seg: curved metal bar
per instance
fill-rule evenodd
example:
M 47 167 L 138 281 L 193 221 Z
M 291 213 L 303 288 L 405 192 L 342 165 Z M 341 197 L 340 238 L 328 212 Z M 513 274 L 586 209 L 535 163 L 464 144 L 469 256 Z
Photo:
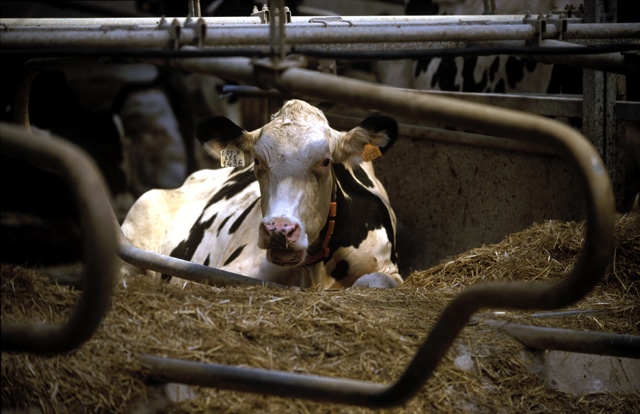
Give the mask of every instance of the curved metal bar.
M 3 351 L 14 351 L 40 353 L 61 353 L 71 351 L 91 336 L 106 313 L 111 298 L 117 266 L 115 251 L 116 243 L 114 230 L 109 217 L 113 214 L 109 201 L 107 187 L 98 168 L 90 157 L 76 146 L 63 139 L 55 137 L 39 137 L 28 132 L 25 128 L 5 123 L 0 123 L 0 148 L 3 153 L 23 159 L 40 169 L 62 175 L 73 192 L 82 225 L 82 233 L 84 245 L 84 269 L 83 292 L 65 325 L 47 324 L 17 324 L 1 323 L 1 346 Z
M 35 58 L 29 60 L 22 65 L 13 103 L 11 107 L 11 118 L 14 123 L 24 126 L 31 133 L 31 127 L 29 117 L 29 102 L 32 85 L 37 76 L 42 72 L 63 69 L 72 66 L 78 66 L 94 64 L 98 61 L 94 60 L 89 60 L 81 58 Z
M 380 110 L 392 115 L 412 116 L 418 119 L 437 119 L 441 122 L 493 135 L 542 145 L 562 155 L 573 168 L 578 182 L 585 190 L 586 214 L 586 230 L 584 246 L 571 273 L 560 281 L 553 283 L 488 283 L 471 287 L 452 300 L 440 316 L 432 330 L 402 375 L 392 384 L 385 386 L 341 379 L 336 383 L 328 382 L 327 378 L 251 369 L 215 366 L 204 364 L 195 370 L 190 370 L 190 376 L 175 376 L 185 362 L 142 357 L 150 372 L 150 377 L 165 380 L 178 380 L 188 383 L 266 394 L 297 397 L 321 401 L 377 407 L 387 407 L 402 404 L 419 390 L 430 376 L 472 314 L 483 308 L 540 309 L 552 309 L 570 305 L 588 293 L 600 279 L 613 254 L 614 204 L 611 182 L 601 159 L 593 146 L 577 131 L 556 121 L 521 112 L 387 87 L 362 81 L 334 76 L 297 68 L 270 73 L 272 85 L 284 91 L 359 107 Z M 224 71 L 228 73 L 233 69 L 228 67 Z M 246 67 L 246 61 L 239 66 Z
M 434 118 L 441 122 L 497 136 L 544 145 L 560 153 L 572 167 L 578 182 L 585 189 L 586 229 L 584 246 L 570 274 L 557 283 L 490 283 L 474 286 L 464 291 L 449 303 L 403 375 L 385 393 L 375 396 L 374 401 L 381 405 L 402 403 L 417 391 L 431 374 L 471 315 L 482 308 L 553 309 L 570 305 L 588 293 L 600 279 L 612 257 L 615 209 L 611 183 L 603 163 L 594 147 L 577 131 L 557 121 L 517 111 L 480 105 L 448 98 L 429 96 L 390 88 L 357 80 L 345 79 L 297 68 L 292 68 L 283 72 L 276 80 L 277 86 L 285 90 L 356 106 L 380 110 L 395 115 L 411 115 L 417 119 Z

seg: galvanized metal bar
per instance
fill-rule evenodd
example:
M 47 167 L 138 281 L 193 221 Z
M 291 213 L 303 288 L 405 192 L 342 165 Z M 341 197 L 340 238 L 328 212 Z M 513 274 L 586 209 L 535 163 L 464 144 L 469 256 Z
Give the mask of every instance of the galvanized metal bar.
M 198 18 L 201 17 L 201 13 L 200 0 L 188 0 L 188 13 L 190 17 Z
M 53 136 L 44 137 L 31 134 L 25 128 L 5 123 L 0 123 L 0 149 L 3 153 L 20 158 L 43 170 L 62 175 L 66 180 L 74 195 L 82 225 L 84 276 L 82 293 L 66 323 L 62 325 L 52 324 L 15 324 L 3 322 L 1 328 L 1 346 L 3 351 L 42 353 L 61 353 L 68 352 L 79 346 L 92 335 L 107 311 L 111 298 L 117 266 L 115 233 L 109 217 L 113 214 L 110 206 L 107 187 L 98 168 L 90 157 L 76 146 L 61 138 Z
M 4 30 L 103 30 L 120 28 L 125 29 L 154 29 L 162 21 L 161 17 L 125 17 L 121 18 L 0 18 L 0 25 L 4 25 Z M 348 20 L 355 25 L 427 25 L 466 24 L 470 23 L 521 24 L 525 18 L 525 15 L 509 15 L 487 16 L 470 15 L 466 16 L 349 16 Z M 211 17 L 202 17 L 207 27 L 218 26 L 235 26 L 258 25 L 264 24 L 258 16 Z M 292 16 L 290 25 L 307 25 L 314 16 Z M 187 18 L 183 16 L 164 17 L 165 20 L 176 20 L 181 26 L 187 22 Z M 314 23 L 315 26 L 323 26 L 319 23 Z
M 450 302 L 402 375 L 392 384 L 385 386 L 340 380 L 336 383 L 329 379 L 320 377 L 309 378 L 295 374 L 205 365 L 199 365 L 193 376 L 179 376 L 181 382 L 266 394 L 297 397 L 323 401 L 379 407 L 386 407 L 401 404 L 417 392 L 432 373 L 472 314 L 485 307 L 521 309 L 551 309 L 566 306 L 578 300 L 591 290 L 601 277 L 612 256 L 614 207 L 610 181 L 601 159 L 591 144 L 575 130 L 556 121 L 516 111 L 485 106 L 442 97 L 397 90 L 376 84 L 319 73 L 297 68 L 291 68 L 271 73 L 272 85 L 288 92 L 365 108 L 379 110 L 389 114 L 420 119 L 438 119 L 442 122 L 494 135 L 543 145 L 561 154 L 573 168 L 578 182 L 585 189 L 586 211 L 585 243 L 573 269 L 567 277 L 557 283 L 488 283 L 471 287 L 463 292 Z M 152 364 L 146 356 L 144 360 L 150 365 L 150 377 L 172 382 L 182 361 L 156 360 Z M 290 392 L 286 392 L 292 384 L 299 384 Z
M 547 349 L 571 352 L 584 353 L 630 358 L 640 358 L 640 336 L 633 335 L 583 331 L 516 324 L 509 322 L 494 320 L 485 320 L 484 323 L 510 336 L 528 347 L 542 350 Z
M 259 285 L 269 287 L 286 288 L 286 286 L 281 285 L 210 267 L 161 254 L 155 253 L 138 248 L 132 245 L 123 234 L 115 217 L 112 212 L 112 217 L 113 227 L 116 228 L 117 240 L 117 252 L 121 259 L 128 263 L 143 269 L 147 269 L 164 274 L 199 283 L 218 286 Z
M 321 402 L 334 402 L 373 407 L 381 407 L 394 405 L 384 403 L 384 396 L 390 387 L 384 385 L 362 381 L 302 374 L 295 374 L 279 371 L 238 367 L 187 361 L 171 358 L 165 358 L 149 355 L 140 355 L 138 358 L 152 379 L 162 382 L 175 382 L 203 386 L 207 387 L 216 384 L 224 384 L 221 388 L 291 398 L 299 398 L 313 400 Z
M 501 151 L 507 151 L 549 156 L 552 157 L 559 157 L 559 154 L 554 152 L 543 146 L 530 143 L 521 142 L 494 137 L 487 135 L 477 134 L 466 132 L 449 130 L 405 123 L 400 122 L 398 131 L 400 136 L 408 138 L 414 138 L 454 145 L 459 145 L 470 146 Z M 347 130 L 358 124 L 361 119 L 355 117 L 338 115 L 331 113 L 325 113 L 326 116 L 332 127 L 339 129 Z
M 527 94 L 509 94 L 487 93 L 455 92 L 423 90 L 416 92 L 459 99 L 471 102 L 508 108 L 546 116 L 569 117 L 581 118 L 582 114 L 582 101 L 579 95 L 549 95 Z
M 533 58 L 544 63 L 558 63 L 566 65 L 592 69 L 597 70 L 603 70 L 615 73 L 624 74 L 626 70 L 624 56 L 619 53 L 605 53 L 607 54 L 589 55 L 572 55 L 568 54 L 558 55 L 532 55 Z M 542 41 L 540 46 L 557 48 L 568 47 L 587 47 L 571 43 L 548 39 Z
M 203 18 L 198 20 L 203 33 L 193 29 L 193 20 L 173 19 L 171 25 L 182 29 L 174 33 L 163 29 L 169 21 L 146 18 L 120 19 L 0 19 L 0 40 L 5 50 L 57 48 L 90 49 L 98 50 L 123 48 L 134 49 L 164 49 L 171 40 L 175 47 L 182 45 L 198 45 L 218 48 L 247 47 L 258 48 L 271 46 L 275 50 L 274 30 L 268 25 L 259 23 L 258 17 L 244 18 Z M 499 41 L 536 41 L 544 39 L 568 38 L 565 32 L 559 33 L 555 25 L 547 25 L 544 33 L 540 33 L 535 25 L 524 22 L 523 17 L 506 19 L 501 16 L 461 16 L 456 20 L 430 19 L 424 16 L 419 20 L 394 15 L 394 19 L 376 19 L 368 17 L 350 18 L 349 22 L 359 22 L 347 25 L 311 23 L 307 20 L 293 19 L 292 23 L 286 24 L 287 35 L 286 42 L 289 48 L 337 45 L 341 48 L 349 47 L 353 50 L 389 50 L 463 48 L 476 42 Z M 640 44 L 640 24 L 601 24 L 581 29 L 571 29 L 568 33 L 574 42 L 598 40 L 605 43 L 615 40 Z M 277 35 L 277 42 L 281 55 L 284 50 L 284 37 Z M 582 27 L 583 23 L 573 23 L 570 28 L 574 26 Z
M 618 39 L 627 38 L 636 39 L 640 37 L 640 23 L 577 23 L 575 24 L 569 24 L 566 31 L 562 32 L 563 40 L 586 39 Z M 615 28 L 615 29 L 611 30 L 608 28 Z
M 607 165 L 608 172 L 613 182 L 617 209 L 623 211 L 625 208 L 624 204 L 625 196 L 625 151 L 626 141 L 625 130 L 621 119 L 616 118 L 616 103 L 618 96 L 625 87 L 619 84 L 620 80 L 613 74 L 609 72 L 606 66 L 602 68 L 586 67 L 583 73 L 583 119 L 582 132 L 592 142 Z M 604 3 L 590 0 L 585 2 L 585 18 L 592 24 L 598 24 L 616 17 L 608 15 Z M 638 29 L 638 35 L 640 38 L 640 23 L 637 23 Z M 615 8 L 615 4 L 611 4 L 611 8 Z

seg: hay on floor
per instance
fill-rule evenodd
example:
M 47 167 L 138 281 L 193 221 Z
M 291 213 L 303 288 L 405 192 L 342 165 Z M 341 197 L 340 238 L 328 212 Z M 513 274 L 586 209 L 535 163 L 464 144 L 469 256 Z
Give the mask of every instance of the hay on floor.
M 142 406 L 159 408 L 154 412 L 193 413 L 348 412 L 359 413 L 474 412 L 485 413 L 586 412 L 631 413 L 640 405 L 640 395 L 601 394 L 574 396 L 547 389 L 541 376 L 529 372 L 522 345 L 480 324 L 467 326 L 421 391 L 402 407 L 378 410 L 196 387 L 192 399 L 170 404 L 156 398 L 157 387 L 149 386 L 136 355 L 147 354 L 237 366 L 261 368 L 387 383 L 399 377 L 446 304 L 468 286 L 489 281 L 545 281 L 561 279 L 569 272 L 583 243 L 583 229 L 580 223 L 546 222 L 506 238 L 501 243 L 481 247 L 451 258 L 430 269 L 413 273 L 401 288 L 390 290 L 303 291 L 247 287 L 218 288 L 189 284 L 183 288 L 138 278 L 117 286 L 111 308 L 95 335 L 78 349 L 66 355 L 48 356 L 2 353 L 2 407 L 38 407 L 45 413 L 76 412 L 133 412 Z M 615 257 L 600 284 L 570 309 L 599 311 L 544 318 L 527 318 L 534 312 L 483 310 L 481 314 L 539 325 L 613 333 L 640 334 L 639 284 L 640 274 L 640 212 L 617 217 Z M 71 287 L 56 285 L 37 270 L 2 264 L 2 323 L 31 321 L 63 322 L 80 294 Z M 461 365 L 459 356 L 467 356 L 467 362 Z

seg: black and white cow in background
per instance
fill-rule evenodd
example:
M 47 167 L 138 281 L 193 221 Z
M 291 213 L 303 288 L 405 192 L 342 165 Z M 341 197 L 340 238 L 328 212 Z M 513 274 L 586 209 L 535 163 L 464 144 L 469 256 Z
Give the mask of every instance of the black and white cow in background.
M 426 58 L 398 61 L 382 61 L 377 64 L 378 74 L 381 82 L 388 85 L 411 89 L 495 93 L 581 93 L 582 74 L 580 69 L 569 68 L 559 65 L 543 64 L 524 57 L 498 55 L 496 56 L 455 56 Z M 484 11 L 484 0 L 408 0 L 405 5 L 405 12 L 409 15 L 482 15 Z M 534 2 L 525 2 L 518 0 L 496 0 L 496 12 L 503 15 L 533 13 L 531 14 L 545 13 L 571 6 L 577 9 L 583 0 L 542 0 Z
M 544 64 L 525 57 L 505 55 L 491 56 L 457 56 L 435 57 L 396 61 L 381 61 L 376 64 L 377 80 L 386 85 L 408 89 L 487 93 L 581 94 L 582 94 L 582 68 L 553 64 Z M 637 208 L 640 194 L 640 122 L 626 122 L 625 185 L 622 206 L 622 212 Z M 405 13 L 409 15 L 484 15 L 484 0 L 406 0 Z M 534 15 L 555 10 L 580 10 L 583 0 L 543 0 L 532 2 L 517 0 L 496 0 L 496 13 L 505 15 L 530 13 Z M 628 2 L 619 1 L 617 7 L 617 22 L 638 22 L 638 11 Z M 627 100 L 639 100 L 637 80 L 632 76 L 627 76 Z M 575 127 L 580 128 L 581 119 L 570 120 Z
M 330 127 L 322 111 L 301 100 L 290 100 L 261 128 L 248 132 L 223 117 L 209 118 L 198 127 L 198 139 L 213 152 L 228 157 L 254 160 L 243 167 L 198 171 L 188 177 L 182 187 L 171 190 L 152 190 L 144 194 L 133 206 L 122 225 L 123 232 L 132 244 L 141 248 L 267 281 L 303 287 L 347 287 L 351 286 L 394 287 L 404 282 L 398 271 L 395 243 L 396 219 L 385 190 L 375 175 L 367 154 L 372 151 L 377 157 L 397 138 L 396 120 L 379 115 L 370 116 L 349 132 L 339 132 Z M 138 273 L 140 269 L 124 264 L 123 277 Z

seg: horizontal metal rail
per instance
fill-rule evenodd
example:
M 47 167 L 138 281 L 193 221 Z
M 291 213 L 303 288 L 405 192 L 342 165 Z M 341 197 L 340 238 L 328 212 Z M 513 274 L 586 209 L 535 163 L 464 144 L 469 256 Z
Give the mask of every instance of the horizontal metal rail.
M 114 215 L 112 218 L 114 225 L 117 229 L 117 252 L 121 259 L 128 263 L 143 269 L 147 269 L 164 274 L 199 283 L 220 286 L 259 285 L 269 287 L 287 288 L 286 286 L 249 277 L 176 258 L 169 256 L 151 252 L 133 246 L 126 238 L 123 234 Z
M 61 353 L 70 351 L 79 346 L 93 334 L 108 309 L 111 298 L 117 266 L 117 258 L 115 252 L 116 242 L 114 229 L 109 218 L 113 213 L 110 206 L 107 187 L 98 168 L 90 157 L 76 146 L 61 138 L 55 137 L 33 135 L 23 127 L 0 122 L 0 150 L 5 154 L 16 157 L 28 162 L 37 168 L 63 176 L 74 195 L 82 226 L 84 276 L 81 295 L 77 302 L 73 311 L 65 325 L 49 324 L 18 324 L 3 321 L 1 328 L 1 347 L 3 352 L 8 351 L 40 353 Z
M 103 18 L 6 18 L 0 19 L 0 24 L 6 25 L 5 30 L 17 29 L 22 30 L 44 29 L 49 30 L 102 30 L 112 28 L 128 29 L 133 28 L 154 28 L 163 22 L 174 21 L 181 26 L 201 20 L 207 27 L 226 26 L 268 25 L 257 16 L 207 17 L 196 19 L 184 17 L 143 17 Z M 304 25 L 310 23 L 317 26 L 338 25 L 396 25 L 400 24 L 413 25 L 433 25 L 462 24 L 480 23 L 519 24 L 523 22 L 525 15 L 502 15 L 488 16 L 468 15 L 466 16 L 352 16 L 339 18 L 323 16 L 292 16 L 290 25 Z
M 147 356 L 141 357 L 152 379 L 186 383 L 265 394 L 375 407 L 386 407 L 401 404 L 414 395 L 431 375 L 461 330 L 473 314 L 483 308 L 540 309 L 554 309 L 572 304 L 588 293 L 600 279 L 611 259 L 613 250 L 614 203 L 611 185 L 605 166 L 594 147 L 577 131 L 556 121 L 529 114 L 436 96 L 389 88 L 376 84 L 319 73 L 294 67 L 276 70 L 253 68 L 249 60 L 236 59 L 230 68 L 230 59 L 177 60 L 169 64 L 177 67 L 194 69 L 217 76 L 231 75 L 228 79 L 242 81 L 251 80 L 268 89 L 275 87 L 289 93 L 380 111 L 405 118 L 432 119 L 500 137 L 541 145 L 563 156 L 572 169 L 585 194 L 586 228 L 584 246 L 570 274 L 560 281 L 553 283 L 487 283 L 468 288 L 449 303 L 401 376 L 393 384 L 386 385 L 349 380 L 173 360 Z
M 516 324 L 510 322 L 495 320 L 484 320 L 483 323 L 504 333 L 528 347 L 542 350 L 547 349 L 571 352 L 613 356 L 629 358 L 640 358 L 640 336 L 633 335 L 583 331 Z
M 410 23 L 403 21 L 404 15 L 394 20 L 370 20 L 350 18 L 338 23 L 323 22 L 320 16 L 317 22 L 297 19 L 286 25 L 286 43 L 293 46 L 321 44 L 410 44 L 414 42 L 459 42 L 519 40 L 537 41 L 547 39 L 579 40 L 588 41 L 600 40 L 606 42 L 626 40 L 634 43 L 640 36 L 640 23 L 571 23 L 560 29 L 551 23 L 542 27 L 524 21 L 524 16 L 510 20 L 495 16 L 473 16 L 476 20 L 460 21 L 443 23 L 438 19 L 423 16 L 424 23 L 418 25 L 415 20 Z M 144 18 L 124 19 L 125 24 L 115 24 L 119 19 L 94 19 L 94 24 L 88 24 L 88 18 L 75 23 L 73 19 L 35 19 L 27 20 L 31 25 L 20 19 L 0 19 L 0 42 L 5 49 L 72 46 L 77 48 L 88 47 L 113 48 L 120 47 L 143 48 L 161 48 L 169 46 L 195 45 L 213 47 L 244 46 L 269 46 L 270 28 L 268 24 L 226 24 L 221 19 L 177 20 L 172 21 Z

